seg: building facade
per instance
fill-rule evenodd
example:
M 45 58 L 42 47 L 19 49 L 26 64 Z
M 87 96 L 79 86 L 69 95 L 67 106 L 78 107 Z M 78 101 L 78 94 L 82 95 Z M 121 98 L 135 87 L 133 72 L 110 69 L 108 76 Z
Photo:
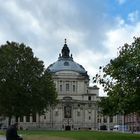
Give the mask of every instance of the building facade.
M 138 113 L 134 112 L 135 113 L 131 113 L 129 114 L 124 116 L 124 121 L 125 125 L 127 125 L 129 129 L 129 131 L 134 132 L 139 132 L 140 130 L 140 115 Z
M 47 69 L 52 73 L 54 82 L 55 84 L 58 95 L 58 103 L 55 107 L 50 107 L 49 109 L 44 115 L 40 116 L 38 114 L 35 116 L 25 116 L 21 118 L 13 118 L 12 120 L 13 122 L 18 121 L 20 125 L 20 128 L 25 129 L 39 129 L 37 128 L 46 129 L 67 130 L 75 130 L 88 129 L 99 130 L 102 125 L 106 125 L 107 129 L 111 129 L 114 125 L 118 123 L 116 116 L 110 118 L 106 116 L 101 116 L 97 113 L 99 112 L 97 105 L 97 100 L 99 100 L 99 88 L 96 86 L 89 86 L 89 77 L 86 70 L 85 70 L 83 66 L 77 63 L 73 60 L 72 53 L 70 56 L 70 52 L 65 39 L 65 42 L 57 61 L 50 65 Z M 6 125 L 8 121 L 6 120 L 8 119 L 2 119 L 4 120 L 0 121 Z
M 70 51 L 65 40 L 65 43 L 62 49 L 58 59 L 55 63 L 51 64 L 48 68 L 53 75 L 54 82 L 56 86 L 56 89 L 58 94 L 58 98 L 59 102 L 57 106 L 52 109 L 50 109 L 50 113 L 52 112 L 53 114 L 51 118 L 49 114 L 46 118 L 48 118 L 49 119 L 48 124 L 50 121 L 53 125 L 52 127 L 56 129 L 72 130 L 85 129 L 96 129 L 97 127 L 97 119 L 96 121 L 97 115 L 97 109 L 96 102 L 98 99 L 99 93 L 99 89 L 97 86 L 91 87 L 89 87 L 89 77 L 86 70 L 83 67 L 83 66 L 77 63 L 73 60 L 72 53 L 70 56 Z

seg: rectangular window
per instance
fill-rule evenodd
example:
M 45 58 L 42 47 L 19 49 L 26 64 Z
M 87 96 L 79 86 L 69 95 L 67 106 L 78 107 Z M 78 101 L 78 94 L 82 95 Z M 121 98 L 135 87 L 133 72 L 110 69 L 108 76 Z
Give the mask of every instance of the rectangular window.
M 91 116 L 89 116 L 89 120 L 91 120 Z
M 20 122 L 23 122 L 23 117 L 24 116 L 20 117 Z
M 88 96 L 88 100 L 91 101 L 91 96 Z
M 32 117 L 32 121 L 35 122 L 36 122 L 36 115 L 35 113 Z
M 30 122 L 30 116 L 26 116 L 26 122 Z
M 16 122 L 18 122 L 18 117 L 16 117 Z
M 55 114 L 55 116 L 58 116 L 58 111 L 56 111 Z
M 73 85 L 73 92 L 75 92 L 75 85 Z
M 112 121 L 113 123 L 113 117 L 112 116 L 109 118 L 111 124 Z
M 60 85 L 60 91 L 62 91 L 62 85 Z
M 80 116 L 80 111 L 77 111 L 77 116 Z
M 103 119 L 104 124 L 105 123 L 107 123 L 107 118 L 105 116 Z
M 66 91 L 69 91 L 69 84 L 66 84 Z

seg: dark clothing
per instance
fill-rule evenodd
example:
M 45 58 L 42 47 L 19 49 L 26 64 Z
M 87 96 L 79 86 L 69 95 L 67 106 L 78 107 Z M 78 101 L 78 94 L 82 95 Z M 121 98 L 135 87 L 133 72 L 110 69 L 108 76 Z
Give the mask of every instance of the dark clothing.
M 19 135 L 18 137 L 17 130 L 16 126 L 12 125 L 7 129 L 6 134 L 6 140 L 22 140 L 22 139 Z

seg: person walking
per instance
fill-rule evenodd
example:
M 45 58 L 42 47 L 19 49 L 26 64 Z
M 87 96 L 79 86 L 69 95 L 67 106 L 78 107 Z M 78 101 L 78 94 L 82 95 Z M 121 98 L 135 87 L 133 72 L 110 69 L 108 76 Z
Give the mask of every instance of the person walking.
M 13 125 L 9 126 L 7 130 L 6 131 L 6 140 L 22 140 L 24 139 L 17 134 L 18 127 L 18 123 L 14 123 Z

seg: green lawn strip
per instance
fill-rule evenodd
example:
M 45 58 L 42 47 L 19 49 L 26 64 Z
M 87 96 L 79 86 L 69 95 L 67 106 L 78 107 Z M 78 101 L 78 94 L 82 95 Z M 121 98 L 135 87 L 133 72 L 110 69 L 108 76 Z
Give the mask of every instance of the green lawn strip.
M 5 130 L 0 130 L 0 135 L 5 135 Z
M 140 140 L 140 134 L 136 134 L 122 133 L 106 132 L 89 131 L 31 131 L 27 130 L 29 131 L 21 131 L 19 132 L 23 134 L 24 135 L 39 135 L 54 136 L 61 137 L 74 138 L 76 140 Z
M 33 131 L 29 130 L 25 130 L 27 131 L 18 131 L 18 133 L 23 135 L 24 136 L 28 137 L 28 136 L 32 137 L 39 136 L 44 136 L 42 137 L 47 136 L 45 137 L 50 136 L 48 137 L 52 136 L 72 138 L 76 140 L 140 140 L 140 134 L 123 133 L 108 132 L 90 131 L 51 131 L 35 130 Z M 2 131 L 0 131 L 0 134 L 3 135 L 4 135 L 4 132 Z

